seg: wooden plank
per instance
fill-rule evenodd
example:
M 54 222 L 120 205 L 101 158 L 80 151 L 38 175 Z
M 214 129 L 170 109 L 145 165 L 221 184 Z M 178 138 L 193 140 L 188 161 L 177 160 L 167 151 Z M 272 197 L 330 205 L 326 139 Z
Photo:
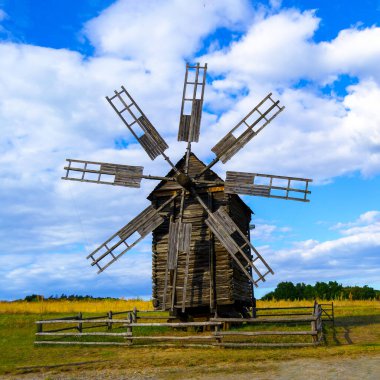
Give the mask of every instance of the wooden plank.
M 145 336 L 134 336 L 129 339 L 138 340 L 158 340 L 163 341 L 161 340 L 175 341 L 179 341 L 198 340 L 215 340 L 215 336 L 211 335 L 202 335 L 182 336 L 164 336 L 166 335 L 157 336 L 151 335 L 153 336 L 149 336 L 143 335 Z
M 251 323 L 255 324 L 266 323 L 289 323 L 308 322 L 315 321 L 317 317 L 313 316 L 309 316 L 311 317 L 291 318 L 259 318 L 261 317 L 255 318 L 211 318 L 210 321 L 217 322 L 243 323 Z
M 310 331 L 257 331 L 253 332 L 243 331 L 221 331 L 214 334 L 217 336 L 265 336 L 278 335 L 282 336 L 293 335 L 316 335 L 316 332 Z
M 169 229 L 168 255 L 168 268 L 169 270 L 173 270 L 175 269 L 177 265 L 178 245 L 178 238 L 180 226 L 180 222 L 174 223 L 176 222 L 170 222 Z
M 201 322 L 165 322 L 161 323 L 157 322 L 147 323 L 133 323 L 126 319 L 112 319 L 90 320 L 82 319 L 81 323 L 85 324 L 86 323 L 108 323 L 112 322 L 113 324 L 118 323 L 122 323 L 127 325 L 131 327 L 190 327 L 211 326 L 215 326 L 223 324 L 219 321 Z M 73 323 L 78 324 L 78 320 L 65 320 L 67 321 L 59 320 L 49 320 L 45 321 L 37 321 L 34 323 L 39 324 L 66 323 Z
M 213 345 L 217 346 L 226 347 L 240 348 L 249 347 L 300 347 L 315 346 L 319 344 L 319 342 L 311 343 L 303 343 L 299 342 L 289 343 L 258 343 L 260 342 L 254 343 L 236 343 L 226 342 L 224 343 L 214 343 Z
M 257 310 L 283 310 L 300 309 L 314 309 L 314 306 L 296 306 L 294 307 L 275 307 L 259 308 L 261 307 L 255 309 Z
M 107 346 L 109 345 L 114 346 L 129 346 L 132 344 L 131 343 L 111 342 L 84 342 L 54 341 L 35 341 L 34 344 L 37 345 L 88 345 Z
M 122 336 L 120 337 L 127 336 L 132 336 L 131 332 L 112 333 L 106 332 L 102 332 L 82 333 L 78 333 L 80 332 L 74 333 L 64 333 L 40 332 L 42 333 L 37 333 L 34 335 L 39 336 L 71 336 L 75 337 L 86 336 Z
M 179 347 L 177 346 L 186 347 L 202 348 L 205 347 L 213 348 L 220 347 L 232 347 L 236 348 L 251 347 L 299 347 L 316 346 L 322 343 L 320 341 L 315 343 L 227 343 L 195 344 L 180 344 L 160 343 L 154 344 L 154 346 L 167 347 Z M 53 341 L 35 341 L 34 344 L 37 345 L 83 345 L 114 346 L 131 346 L 131 343 L 111 342 L 75 342 Z M 152 347 L 152 344 L 148 344 L 146 345 L 138 345 L 138 347 Z

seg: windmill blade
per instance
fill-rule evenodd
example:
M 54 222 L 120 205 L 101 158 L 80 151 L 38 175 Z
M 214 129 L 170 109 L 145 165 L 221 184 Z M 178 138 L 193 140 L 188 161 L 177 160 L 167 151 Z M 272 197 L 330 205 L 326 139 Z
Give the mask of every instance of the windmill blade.
M 169 232 L 168 255 L 168 269 L 173 270 L 177 268 L 178 253 L 181 252 L 185 253 L 190 252 L 190 244 L 192 228 L 192 223 L 183 223 L 178 221 L 176 222 L 171 222 L 169 226 Z
M 168 251 L 167 262 L 165 273 L 165 281 L 162 306 L 165 309 L 168 284 L 168 279 L 169 271 L 173 271 L 173 275 L 171 287 L 172 291 L 171 304 L 172 311 L 174 307 L 176 288 L 178 257 L 180 252 L 186 254 L 186 262 L 184 283 L 183 292 L 183 297 L 186 297 L 186 292 L 188 269 L 188 264 L 190 251 L 190 247 L 192 228 L 192 223 L 182 223 L 182 217 L 179 218 L 181 219 L 176 222 L 171 221 L 169 227 Z M 184 196 L 182 191 L 181 204 Z
M 270 93 L 254 108 L 223 138 L 211 149 L 223 163 L 227 162 L 231 157 L 241 149 L 255 136 L 279 114 L 285 107 L 279 107 L 279 101 L 273 101 Z
M 227 171 L 224 192 L 230 194 L 241 194 L 266 197 L 308 202 L 307 196 L 311 193 L 308 189 L 309 183 L 313 181 L 310 179 L 273 175 L 267 174 L 251 173 Z
M 182 99 L 180 119 L 178 137 L 178 141 L 194 142 L 198 142 L 200 133 L 200 127 L 205 86 L 206 80 L 207 64 L 202 66 L 198 63 L 194 66 L 187 64 L 184 82 L 183 95 Z
M 246 275 L 253 285 L 258 286 L 257 283 L 261 281 L 265 282 L 265 278 L 269 273 L 274 274 L 273 270 L 270 267 L 265 260 L 251 243 L 247 237 L 241 231 L 225 210 L 221 207 L 213 213 L 206 205 L 194 190 L 193 194 L 208 214 L 208 217 L 205 222 L 243 272 Z M 244 251 L 249 248 L 252 250 L 252 257 Z M 244 243 L 240 245 L 238 241 L 242 239 Z M 265 272 L 263 274 L 262 272 L 264 268 Z
M 243 234 L 234 222 L 222 208 L 219 208 L 218 210 L 212 213 L 209 212 L 209 216 L 205 221 L 211 230 L 228 252 L 252 283 L 256 286 L 260 280 L 264 282 L 266 277 L 269 273 L 273 274 L 272 270 L 256 249 L 250 242 L 247 237 Z M 236 232 L 244 241 L 243 245 L 239 245 L 233 236 Z M 251 259 L 244 251 L 246 247 L 250 247 L 255 256 Z M 266 269 L 266 273 L 261 273 L 261 272 L 257 265 L 256 261 L 261 262 Z M 240 253 L 241 258 L 237 257 Z M 256 275 L 253 274 L 254 271 Z
M 109 163 L 88 161 L 71 159 L 66 159 L 68 166 L 65 166 L 66 173 L 65 177 L 61 177 L 62 179 L 67 180 L 93 183 L 127 187 L 140 188 L 142 178 L 147 179 L 171 181 L 175 181 L 174 177 L 164 177 L 147 175 L 143 175 L 143 166 L 132 166 L 115 164 Z
M 107 100 L 123 122 L 142 146 L 152 160 L 153 160 L 159 155 L 164 155 L 164 151 L 169 147 L 131 96 L 123 86 L 121 86 L 121 91 L 114 91 L 115 95 L 111 97 L 106 97 Z
M 104 184 L 139 188 L 143 174 L 143 166 L 135 166 L 121 165 L 101 162 L 85 161 L 81 160 L 67 159 L 68 165 L 64 167 L 67 175 L 61 179 L 68 180 Z
M 126 225 L 90 254 L 86 258 L 92 260 L 91 266 L 96 265 L 99 269 L 98 273 L 103 271 L 124 254 L 131 249 L 146 236 L 156 228 L 163 223 L 164 219 L 160 214 L 160 212 L 163 208 L 177 197 L 177 193 L 170 198 L 157 209 L 155 209 L 151 206 L 148 207 L 130 222 Z

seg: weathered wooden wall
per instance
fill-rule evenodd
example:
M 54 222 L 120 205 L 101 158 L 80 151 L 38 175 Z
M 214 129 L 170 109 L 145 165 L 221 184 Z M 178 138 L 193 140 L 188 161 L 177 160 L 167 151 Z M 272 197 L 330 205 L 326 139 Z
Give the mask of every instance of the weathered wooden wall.
M 232 259 L 230 255 L 213 235 L 205 223 L 208 214 L 197 201 L 188 194 L 185 200 L 183 222 L 192 224 L 192 234 L 185 308 L 206 307 L 214 309 L 216 305 L 232 305 L 236 303 L 240 305 L 250 305 L 252 297 L 252 288 L 247 278 L 241 271 Z M 251 211 L 241 200 L 237 195 L 228 195 L 224 193 L 223 186 L 214 186 L 210 185 L 199 191 L 201 198 L 213 212 L 221 206 L 226 207 L 232 218 L 243 232 L 249 234 L 249 224 L 251 217 Z M 153 299 L 157 309 L 162 309 L 168 248 L 169 218 L 153 232 Z M 163 204 L 179 185 L 173 182 L 167 182 L 159 185 L 149 197 L 155 208 Z M 185 274 L 186 254 L 180 253 L 178 257 L 178 263 L 176 287 L 176 298 L 175 307 L 180 308 L 182 304 L 183 289 Z M 190 161 L 189 173 L 192 177 L 203 168 L 204 164 L 191 154 Z M 178 198 L 172 207 L 172 222 L 179 219 L 180 199 Z M 170 309 L 171 301 L 171 288 L 168 286 L 165 309 Z M 206 172 L 204 178 L 211 180 L 221 180 L 212 172 Z M 180 161 L 178 166 L 184 163 Z

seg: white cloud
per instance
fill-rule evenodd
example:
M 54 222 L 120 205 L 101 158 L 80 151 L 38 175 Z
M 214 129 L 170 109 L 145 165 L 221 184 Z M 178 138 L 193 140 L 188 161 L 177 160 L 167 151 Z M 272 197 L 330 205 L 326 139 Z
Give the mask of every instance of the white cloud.
M 120 0 L 112 5 L 98 17 L 88 22 L 85 31 L 92 44 L 97 48 L 98 54 L 114 55 L 128 59 L 137 60 L 154 72 L 161 71 L 170 72 L 173 68 L 173 63 L 192 56 L 202 45 L 202 39 L 212 32 L 217 28 L 223 27 L 241 30 L 252 12 L 247 1 L 234 1 L 230 0 L 214 1 L 204 1 L 198 0 L 187 2 L 180 0 L 167 0 L 159 2 L 144 0 L 138 2 L 127 0 Z
M 272 242 L 276 241 L 281 240 L 291 232 L 292 228 L 287 226 L 281 227 L 271 223 L 271 224 L 259 219 L 255 219 L 255 228 L 251 230 L 250 235 L 252 242 L 258 241 L 263 242 Z
M 339 224 L 339 231 L 341 236 L 336 239 L 323 241 L 309 240 L 294 242 L 292 246 L 275 251 L 266 246 L 261 248 L 267 259 L 276 273 L 276 279 L 270 278 L 271 283 L 288 280 L 307 283 L 324 280 L 337 280 L 346 283 L 366 283 L 373 286 L 379 286 L 380 260 L 380 211 L 374 210 L 362 214 L 356 221 L 344 224 Z
M 209 92 L 212 103 L 220 104 L 224 110 L 217 124 L 206 132 L 207 141 L 214 135 L 219 139 L 236 124 L 267 93 L 276 89 L 275 95 L 286 107 L 285 112 L 280 115 L 239 155 L 239 159 L 232 159 L 226 167 L 238 171 L 247 166 L 264 173 L 276 168 L 275 174 L 309 176 L 320 182 L 325 182 L 334 177 L 358 171 L 364 176 L 373 176 L 380 172 L 380 116 L 377 110 L 380 99 L 380 73 L 377 63 L 380 58 L 380 45 L 374 41 L 380 41 L 380 28 L 352 29 L 341 31 L 335 39 L 329 42 L 314 43 L 311 39 L 319 24 L 319 20 L 312 11 L 299 12 L 293 8 L 273 15 L 268 14 L 251 25 L 244 36 L 227 49 L 206 54 L 202 59 L 209 62 L 211 74 L 222 76 L 214 81 Z M 358 82 L 346 88 L 347 95 L 323 95 L 320 89 L 341 79 L 342 74 L 357 78 Z M 288 87 L 302 80 L 312 81 L 309 86 Z
M 317 44 L 311 40 L 320 22 L 313 11 L 281 10 L 275 0 L 270 11 L 253 9 L 248 1 L 186 1 L 174 0 L 153 4 L 149 2 L 118 1 L 86 25 L 84 32 L 96 49 L 96 57 L 85 57 L 74 51 L 0 42 L 0 128 L 3 138 L 0 142 L 0 187 L 2 222 L 0 249 L 4 271 L 11 276 L 2 288 L 23 289 L 41 276 L 48 290 L 56 279 L 52 261 L 73 269 L 73 277 L 78 276 L 87 264 L 84 257 L 96 244 L 102 242 L 149 204 L 145 199 L 154 184 L 145 182 L 140 190 L 61 182 L 65 157 L 146 166 L 146 173 L 165 175 L 169 167 L 159 158 L 152 163 L 111 110 L 103 97 L 124 83 L 171 147 L 168 152 L 174 162 L 184 153 L 184 144 L 176 141 L 185 60 L 208 62 L 212 81 L 206 91 L 206 111 L 203 115 L 202 140 L 194 149 L 204 160 L 210 157 L 210 148 L 268 92 L 273 90 L 287 107 L 285 112 L 224 167 L 219 166 L 220 173 L 228 169 L 310 177 L 326 182 L 337 176 L 357 171 L 369 176 L 380 172 L 380 121 L 377 109 L 380 99 L 378 59 L 379 55 L 378 28 L 343 30 L 334 40 Z M 337 79 L 342 74 L 358 76 L 358 83 L 349 87 L 346 97 L 323 96 L 316 88 Z M 106 285 L 112 290 L 112 283 L 129 264 L 148 281 L 150 255 L 144 256 L 148 243 L 140 247 L 144 259 L 141 266 L 127 258 L 111 271 Z M 359 236 L 368 240 L 368 248 L 373 243 L 374 230 L 346 231 L 339 244 L 353 244 L 359 256 Z M 222 27 L 241 37 L 231 38 L 231 46 L 220 46 L 214 33 Z M 328 243 L 309 242 L 301 248 L 317 254 L 331 249 Z M 273 231 L 282 232 L 270 224 L 256 231 L 269 240 Z M 304 78 L 315 81 L 314 86 L 298 88 L 289 87 Z M 123 139 L 129 144 L 126 150 L 115 149 L 116 142 Z M 24 257 L 12 266 L 9 259 L 10 254 Z M 195 57 L 200 51 L 209 45 L 211 51 L 203 57 Z M 95 277 L 87 277 L 92 284 Z

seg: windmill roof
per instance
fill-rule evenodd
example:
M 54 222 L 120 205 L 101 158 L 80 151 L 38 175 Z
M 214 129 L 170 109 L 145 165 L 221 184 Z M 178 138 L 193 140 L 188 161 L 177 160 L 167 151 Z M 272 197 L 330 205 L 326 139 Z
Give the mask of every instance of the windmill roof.
M 189 161 L 189 167 L 188 171 L 189 175 L 193 177 L 201 171 L 201 170 L 207 166 L 191 151 Z M 164 191 L 180 189 L 182 187 L 175 182 L 164 181 L 160 181 L 158 184 L 148 196 L 147 199 L 152 201 L 155 193 L 159 191 Z M 200 179 L 205 180 L 214 181 L 220 181 L 224 182 L 224 180 L 218 176 L 215 172 L 210 169 L 201 175 Z M 176 168 L 180 170 L 184 168 L 186 157 L 185 153 L 184 155 L 175 165 Z M 174 177 L 176 172 L 172 168 L 165 177 Z M 246 207 L 253 213 L 249 206 L 237 195 L 236 196 L 240 202 Z

